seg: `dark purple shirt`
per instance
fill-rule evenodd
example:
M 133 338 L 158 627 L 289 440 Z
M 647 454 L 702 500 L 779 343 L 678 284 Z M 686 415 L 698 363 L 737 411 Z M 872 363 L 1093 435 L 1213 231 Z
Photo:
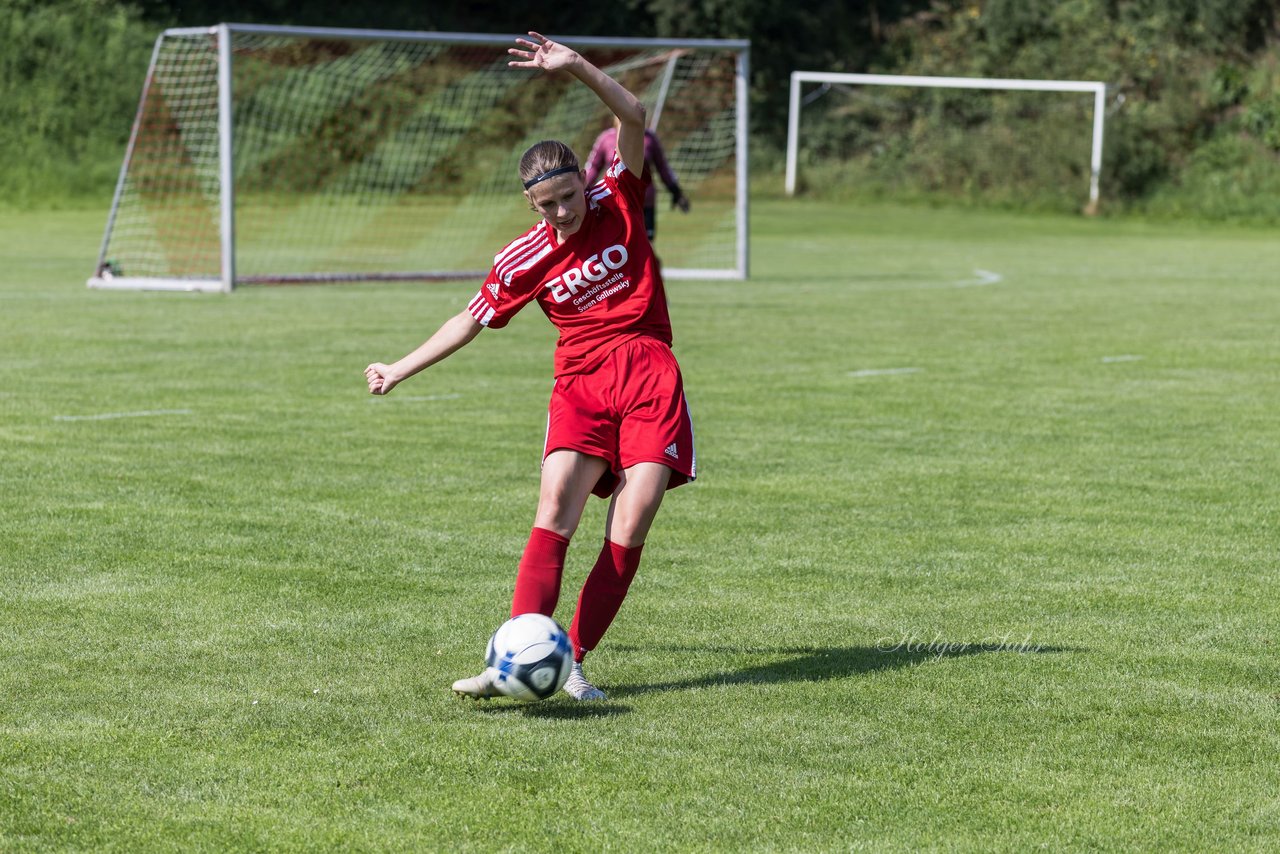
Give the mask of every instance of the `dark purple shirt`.
M 657 136 L 653 131 L 646 129 L 644 135 L 644 165 L 641 178 L 646 186 L 644 204 L 645 208 L 654 208 L 656 200 L 656 189 L 652 181 L 651 167 L 655 168 L 664 184 L 670 191 L 675 192 L 678 185 L 677 177 L 667 162 L 662 146 Z M 594 143 L 585 168 L 587 187 L 593 186 L 606 166 L 612 162 L 617 143 L 617 130 L 611 127 L 601 132 Z

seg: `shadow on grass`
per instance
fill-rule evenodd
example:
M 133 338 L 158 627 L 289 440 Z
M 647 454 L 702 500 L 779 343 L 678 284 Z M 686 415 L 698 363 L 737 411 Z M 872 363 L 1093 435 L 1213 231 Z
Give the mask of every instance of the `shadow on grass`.
M 1038 655 L 1084 651 L 1079 648 L 1039 645 L 1016 646 L 935 640 L 928 643 L 899 645 L 892 648 L 865 646 L 818 648 L 746 649 L 725 647 L 705 648 L 671 647 L 672 655 L 717 653 L 747 655 L 788 656 L 768 663 L 673 681 L 605 686 L 611 697 L 635 696 L 655 692 L 689 690 L 728 685 L 817 682 L 850 677 L 882 670 L 920 665 L 935 661 L 998 653 L 1006 655 Z M 644 647 L 645 651 L 653 652 L 653 647 Z
M 631 713 L 631 707 L 610 702 L 578 702 L 560 695 L 553 700 L 536 703 L 520 703 L 507 700 L 499 700 L 492 703 L 478 706 L 478 711 L 488 714 L 519 714 L 525 717 L 566 720 L 597 719 L 627 714 Z

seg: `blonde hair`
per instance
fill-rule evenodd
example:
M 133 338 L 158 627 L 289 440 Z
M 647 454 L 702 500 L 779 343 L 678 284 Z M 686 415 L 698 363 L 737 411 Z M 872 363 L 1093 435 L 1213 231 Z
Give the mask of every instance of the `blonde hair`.
M 552 171 L 581 171 L 577 157 L 569 146 L 557 140 L 545 140 L 535 144 L 524 153 L 519 163 L 519 176 L 522 183 L 527 187 Z

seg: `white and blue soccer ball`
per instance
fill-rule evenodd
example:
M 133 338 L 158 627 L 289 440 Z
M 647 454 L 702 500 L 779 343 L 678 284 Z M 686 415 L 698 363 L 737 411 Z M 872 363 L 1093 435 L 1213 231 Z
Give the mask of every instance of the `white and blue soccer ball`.
M 573 651 L 567 632 L 551 617 L 529 612 L 515 617 L 502 625 L 491 637 L 486 654 L 486 663 L 493 673 L 495 686 L 504 695 L 520 701 L 533 702 L 548 698 L 562 688 L 569 677 L 573 662 Z

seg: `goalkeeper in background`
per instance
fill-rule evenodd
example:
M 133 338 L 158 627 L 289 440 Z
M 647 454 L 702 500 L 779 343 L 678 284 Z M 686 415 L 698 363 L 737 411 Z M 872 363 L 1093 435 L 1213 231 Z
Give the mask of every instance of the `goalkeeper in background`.
M 656 188 L 653 182 L 652 172 L 655 167 L 663 183 L 672 194 L 672 206 L 687 214 L 690 208 L 690 202 L 681 189 L 676 176 L 667 161 L 663 147 L 655 131 L 646 128 L 644 132 L 644 163 L 641 178 L 646 186 L 644 205 L 644 219 L 648 238 L 653 241 L 656 231 Z M 616 117 L 611 126 L 600 133 L 594 143 L 585 165 L 585 181 L 588 187 L 593 186 L 603 171 L 613 159 L 617 146 L 619 121 Z

